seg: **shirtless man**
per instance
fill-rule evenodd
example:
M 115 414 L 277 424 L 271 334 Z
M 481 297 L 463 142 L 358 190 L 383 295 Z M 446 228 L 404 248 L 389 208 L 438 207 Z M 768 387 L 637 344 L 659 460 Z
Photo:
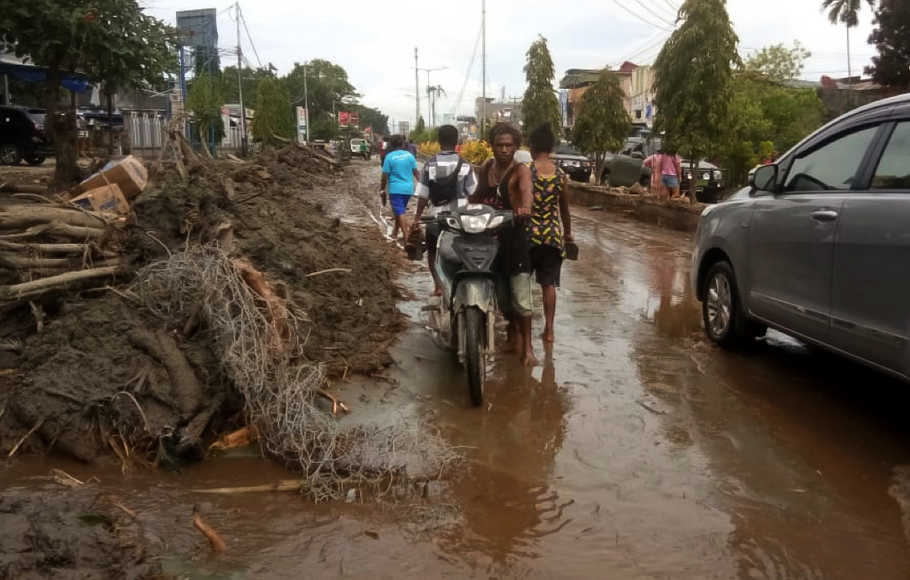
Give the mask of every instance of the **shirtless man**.
M 521 144 L 521 132 L 509 123 L 497 123 L 490 131 L 489 143 L 492 143 L 493 158 L 487 161 L 479 168 L 477 190 L 469 197 L 469 202 L 488 205 L 498 210 L 512 209 L 507 189 L 506 182 L 517 164 L 513 157 Z M 507 346 L 509 351 L 520 352 L 521 348 L 518 317 L 516 316 L 508 290 L 509 286 L 508 276 L 509 244 L 512 234 L 512 228 L 500 230 L 499 238 L 501 246 L 500 255 L 495 266 L 501 275 L 500 284 L 500 301 L 504 317 L 509 321 Z
M 526 366 L 535 366 L 538 362 L 534 354 L 531 338 L 533 306 L 531 292 L 531 266 L 527 233 L 529 219 L 533 202 L 533 183 L 531 171 L 527 165 L 515 163 L 504 180 L 508 198 L 507 202 L 514 212 L 516 222 L 504 243 L 506 256 L 505 267 L 508 275 L 513 325 L 517 327 L 516 340 L 522 363 Z

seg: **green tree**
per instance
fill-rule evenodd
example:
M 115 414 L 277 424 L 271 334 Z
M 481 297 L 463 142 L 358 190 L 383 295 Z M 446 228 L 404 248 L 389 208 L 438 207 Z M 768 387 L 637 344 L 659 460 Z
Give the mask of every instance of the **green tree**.
M 561 135 L 561 118 L 560 107 L 553 84 L 555 77 L 555 68 L 544 36 L 539 36 L 537 40 L 532 43 L 526 54 L 527 60 L 524 68 L 527 84 L 522 103 L 522 120 L 525 131 L 529 132 L 543 124 L 550 124 L 555 135 Z
M 163 88 L 164 75 L 176 71 L 174 31 L 162 22 L 143 13 L 136 2 L 116 0 L 96 0 L 93 21 L 102 25 L 91 32 L 91 39 L 86 38 L 84 48 L 91 57 L 87 59 L 86 66 L 90 79 L 99 83 L 105 97 L 109 119 L 113 112 L 113 95 L 122 90 L 138 88 L 150 85 L 157 89 Z M 108 131 L 108 154 L 113 154 L 113 133 Z
M 714 155 L 727 171 L 727 183 L 733 185 L 745 183 L 748 171 L 767 155 L 767 148 L 783 153 L 806 135 L 818 128 L 824 121 L 825 109 L 815 90 L 794 88 L 769 80 L 766 76 L 752 72 L 740 72 L 735 75 L 731 85 L 731 100 L 726 131 L 717 142 Z
M 799 41 L 794 41 L 793 48 L 788 48 L 782 44 L 775 44 L 764 47 L 759 51 L 747 59 L 744 65 L 745 70 L 762 74 L 772 80 L 780 82 L 799 78 L 802 73 L 805 62 L 811 56 L 811 52 L 804 48 Z
M 875 45 L 879 54 L 872 58 L 872 66 L 866 68 L 866 73 L 871 75 L 874 80 L 883 85 L 904 89 L 910 89 L 910 3 L 905 0 L 881 0 L 874 19 L 875 27 L 869 38 L 869 43 Z
M 220 75 L 221 71 L 220 60 L 220 55 L 217 47 L 197 46 L 192 48 L 193 64 L 193 68 L 195 76 L 199 76 L 203 74 Z
M 62 94 L 61 81 L 68 71 L 84 71 L 92 81 L 102 82 L 108 92 L 147 83 L 158 84 L 174 64 L 173 30 L 162 22 L 145 14 L 135 0 L 73 0 L 63 3 L 56 0 L 30 0 L 26 2 L 12 2 L 0 12 L 0 40 L 18 56 L 29 57 L 32 62 L 47 69 L 45 105 L 47 110 L 46 128 L 54 141 L 56 150 L 55 183 L 62 188 L 78 180 L 79 172 L 76 163 L 76 127 L 73 106 L 62 117 L 57 115 Z
M 850 40 L 850 28 L 855 27 L 859 21 L 858 15 L 861 8 L 861 0 L 822 0 L 822 9 L 828 11 L 828 18 L 833 25 L 839 22 L 846 24 L 846 37 L 848 76 L 852 76 L 852 70 Z M 870 7 L 874 7 L 874 0 L 867 0 Z
M 726 134 L 734 65 L 739 63 L 737 48 L 738 39 L 731 25 L 724 0 L 685 0 L 678 13 L 682 22 L 665 44 L 655 62 L 655 102 L 658 113 L 655 127 L 666 132 L 665 145 L 676 149 L 695 164 L 703 155 L 713 152 L 716 143 Z M 696 180 L 690 181 L 690 195 L 694 200 Z
M 309 107 L 310 131 L 312 139 L 329 139 L 338 136 L 338 128 L 336 116 L 339 110 L 350 110 L 348 106 L 356 101 L 359 95 L 349 81 L 347 73 L 343 67 L 323 59 L 315 59 L 305 64 L 295 63 L 294 68 L 282 80 L 290 93 L 292 102 L 295 106 L 304 104 L 306 94 Z M 306 86 L 303 80 L 306 74 Z
M 604 70 L 596 83 L 585 92 L 579 104 L 580 108 L 573 132 L 573 143 L 585 153 L 595 156 L 596 170 L 595 175 L 601 176 L 606 153 L 620 150 L 631 128 L 631 120 L 624 106 L 624 95 L 617 78 L 610 70 Z
M 351 111 L 356 111 L 359 115 L 360 120 L 359 124 L 361 129 L 371 128 L 374 133 L 384 135 L 389 133 L 388 120 L 388 116 L 377 109 L 360 104 L 350 105 Z
M 223 88 L 223 82 L 219 75 L 203 74 L 194 79 L 189 87 L 186 106 L 192 114 L 192 122 L 202 143 L 207 144 L 212 137 L 217 144 L 224 136 L 224 128 L 221 113 L 221 108 L 224 103 Z
M 290 96 L 285 85 L 273 76 L 259 81 L 256 101 L 257 106 L 253 120 L 252 131 L 254 138 L 267 146 L 281 145 L 281 140 L 275 137 L 290 138 L 294 137 L 295 125 Z
M 241 68 L 241 78 L 243 93 L 244 106 L 254 110 L 258 107 L 256 102 L 259 82 L 263 79 L 274 76 L 267 69 L 263 68 L 254 69 L 247 67 Z M 239 93 L 238 74 L 236 66 L 229 66 L 224 68 L 223 72 L 221 76 L 223 85 L 222 90 L 226 103 L 239 104 Z
M 427 139 L 427 131 L 425 122 L 423 116 L 420 115 L 415 126 L 406 137 L 411 141 L 415 143 L 420 143 Z

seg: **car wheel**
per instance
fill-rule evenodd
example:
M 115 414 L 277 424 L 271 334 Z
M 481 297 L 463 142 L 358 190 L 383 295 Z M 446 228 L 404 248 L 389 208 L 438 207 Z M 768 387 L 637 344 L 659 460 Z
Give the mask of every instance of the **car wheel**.
M 36 154 L 32 154 L 25 157 L 26 162 L 30 165 L 35 166 L 40 165 L 44 162 L 46 158 L 44 155 Z
M 18 147 L 13 144 L 4 144 L 0 146 L 0 164 L 7 165 L 19 165 L 21 161 L 22 157 Z
M 748 340 L 762 334 L 763 328 L 748 320 L 740 300 L 733 270 L 729 262 L 719 261 L 709 268 L 704 280 L 705 294 L 702 304 L 703 321 L 706 333 L 711 340 L 724 347 L 729 348 L 742 344 Z

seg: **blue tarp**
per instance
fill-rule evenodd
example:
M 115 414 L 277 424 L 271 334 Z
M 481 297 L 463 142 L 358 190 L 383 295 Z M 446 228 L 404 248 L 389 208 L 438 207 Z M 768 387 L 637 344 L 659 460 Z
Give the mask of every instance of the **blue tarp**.
M 44 82 L 46 79 L 46 69 L 35 66 L 0 62 L 0 75 L 7 74 L 11 76 L 27 82 Z M 83 75 L 71 73 L 64 73 L 61 85 L 71 91 L 79 93 L 86 92 L 91 88 L 87 78 Z

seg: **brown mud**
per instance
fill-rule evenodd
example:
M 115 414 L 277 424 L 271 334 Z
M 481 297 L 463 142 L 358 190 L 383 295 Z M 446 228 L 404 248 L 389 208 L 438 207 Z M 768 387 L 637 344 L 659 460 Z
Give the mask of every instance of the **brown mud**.
M 101 455 L 116 456 L 120 461 L 149 459 L 166 466 L 181 456 L 201 456 L 204 442 L 241 421 L 239 396 L 225 376 L 212 333 L 189 320 L 176 327 L 166 327 L 137 301 L 127 279 L 113 290 L 102 287 L 43 298 L 42 330 L 26 307 L 8 315 L 0 327 L 0 443 L 7 451 L 19 443 L 17 453 L 60 451 L 89 462 Z M 382 235 L 373 228 L 358 227 L 327 215 L 318 199 L 357 189 L 357 170 L 327 169 L 327 165 L 292 146 L 283 150 L 263 152 L 251 163 L 221 162 L 191 166 L 188 180 L 181 179 L 173 166 L 151 165 L 151 185 L 133 203 L 134 217 L 125 244 L 135 269 L 197 243 L 211 242 L 227 230 L 232 234 L 233 254 L 248 259 L 285 298 L 306 314 L 309 331 L 303 353 L 311 361 L 323 364 L 329 377 L 375 372 L 391 362 L 386 349 L 404 323 L 395 306 L 400 291 L 393 282 L 394 262 L 383 252 Z M 145 434 L 174 434 L 174 444 L 196 421 L 208 426 L 188 454 Z M 166 357 L 136 336 L 156 332 L 175 355 Z M 174 361 L 185 366 L 182 380 L 173 373 Z M 182 402 L 186 396 L 196 400 L 189 408 Z M 174 390 L 192 384 L 190 394 Z M 346 269 L 319 274 L 323 270 L 337 267 Z
M 465 453 L 465 462 L 445 479 L 375 503 L 356 493 L 352 502 L 308 503 L 295 493 L 201 494 L 196 489 L 269 484 L 289 477 L 282 467 L 260 458 L 255 447 L 184 467 L 180 472 L 137 470 L 122 474 L 118 464 L 78 464 L 58 457 L 18 456 L 0 468 L 0 492 L 6 500 L 73 493 L 44 478 L 52 468 L 64 469 L 90 484 L 93 494 L 116 497 L 136 514 L 148 539 L 147 552 L 163 573 L 188 578 L 663 578 L 860 578 L 905 579 L 910 566 L 910 433 L 906 421 L 907 387 L 838 358 L 817 354 L 778 332 L 743 352 L 727 352 L 706 343 L 688 280 L 691 238 L 610 213 L 577 209 L 574 227 L 581 260 L 565 264 L 557 309 L 556 342 L 550 350 L 534 339 L 541 366 L 526 371 L 511 356 L 498 355 L 490 366 L 484 408 L 470 407 L 463 370 L 431 340 L 420 298 L 401 301 L 409 326 L 390 350 L 394 363 L 377 379 L 358 378 L 332 387 L 355 411 L 340 422 L 391 418 L 405 424 L 432 417 L 442 437 Z M 213 555 L 206 540 L 190 523 L 196 505 L 228 544 L 225 552 Z M 432 287 L 424 267 L 408 266 L 399 278 L 412 296 L 425 297 Z M 320 202 L 345 223 L 358 211 L 349 197 L 321 191 Z M 356 192 L 375 207 L 375 182 Z

